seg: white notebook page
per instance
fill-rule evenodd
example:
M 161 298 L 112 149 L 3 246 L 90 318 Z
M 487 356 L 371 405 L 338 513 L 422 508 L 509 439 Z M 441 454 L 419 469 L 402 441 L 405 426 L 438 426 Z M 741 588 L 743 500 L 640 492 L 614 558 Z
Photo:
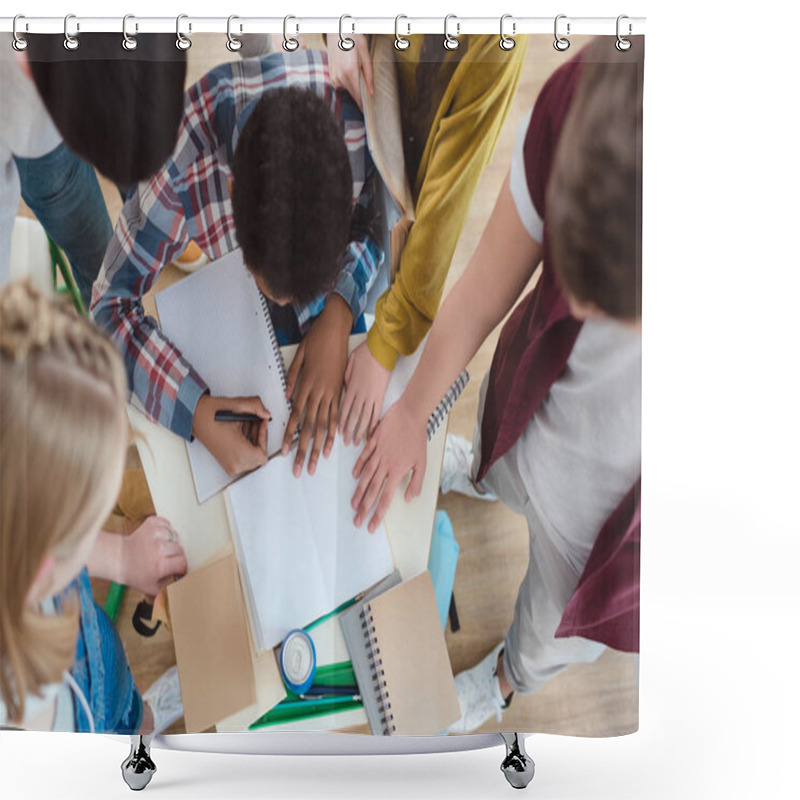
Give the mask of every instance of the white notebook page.
M 259 290 L 243 263 L 241 251 L 237 249 L 159 293 L 156 302 L 162 331 L 172 341 L 207 384 L 212 395 L 231 397 L 259 395 L 272 416 L 268 430 L 268 449 L 270 456 L 280 449 L 290 412 L 284 393 L 284 366 L 270 334 L 271 324 L 265 315 Z M 198 500 L 202 503 L 233 481 L 201 442 L 195 440 L 187 445 Z
M 357 483 L 351 474 L 361 448 L 346 446 L 338 436 L 329 459 L 320 458 L 315 474 L 310 476 L 305 470 L 299 479 L 292 475 L 293 455 L 274 458 L 265 466 L 238 481 L 226 491 L 229 514 L 257 648 L 270 648 L 280 643 L 291 629 L 303 627 L 352 598 L 392 572 L 394 560 L 383 525 L 374 533 L 354 527 L 350 501 Z

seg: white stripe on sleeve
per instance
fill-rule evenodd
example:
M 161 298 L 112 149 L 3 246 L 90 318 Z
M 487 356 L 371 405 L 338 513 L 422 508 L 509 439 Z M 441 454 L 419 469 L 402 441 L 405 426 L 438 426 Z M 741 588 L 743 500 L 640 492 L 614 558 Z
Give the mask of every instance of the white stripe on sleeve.
M 523 148 L 532 113 L 532 110 L 523 119 L 519 128 L 513 152 L 510 173 L 510 188 L 520 219 L 529 235 L 536 241 L 541 243 L 543 236 L 543 222 L 536 209 L 531 198 L 527 182 Z

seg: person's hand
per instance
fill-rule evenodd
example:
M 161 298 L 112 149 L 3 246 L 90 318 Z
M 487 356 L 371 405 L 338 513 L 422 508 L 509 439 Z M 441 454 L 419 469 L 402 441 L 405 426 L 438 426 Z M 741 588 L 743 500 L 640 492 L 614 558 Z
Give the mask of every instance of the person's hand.
M 267 429 L 271 415 L 258 396 L 229 398 L 204 395 L 199 400 L 194 414 L 193 435 L 202 442 L 225 470 L 229 476 L 234 476 L 261 466 L 267 462 Z M 230 410 L 241 413 L 248 413 L 260 417 L 261 423 L 240 423 L 218 422 L 213 418 L 217 410 Z
M 385 394 L 391 375 L 391 371 L 382 366 L 371 353 L 366 340 L 352 352 L 349 358 L 345 374 L 345 393 L 340 414 L 339 433 L 343 435 L 345 444 L 349 444 L 352 439 L 358 445 L 360 441 L 373 433 L 379 421 Z
M 350 38 L 355 41 L 355 45 L 350 51 L 343 51 L 338 45 L 338 37 L 329 36 L 327 42 L 327 48 L 330 79 L 334 88 L 343 88 L 350 94 L 363 112 L 360 78 L 362 72 L 369 95 L 374 97 L 374 88 L 373 69 L 369 51 L 369 44 L 367 36 L 363 34 L 351 34 Z
M 361 526 L 369 512 L 377 501 L 377 507 L 369 522 L 368 530 L 373 533 L 383 520 L 393 499 L 396 488 L 409 471 L 414 471 L 404 497 L 407 502 L 420 494 L 426 469 L 427 449 L 426 422 L 415 417 L 406 407 L 402 399 L 391 406 L 373 434 L 368 440 L 355 465 L 353 474 L 359 481 L 351 502 L 352 508 L 357 512 L 353 522 L 357 527 Z
M 326 301 L 325 307 L 299 346 L 287 376 L 287 398 L 294 396 L 293 408 L 287 425 L 282 446 L 282 454 L 288 455 L 295 431 L 302 420 L 302 426 L 293 471 L 296 478 L 301 475 L 309 442 L 314 439 L 308 465 L 308 473 L 313 475 L 324 441 L 324 456 L 328 457 L 333 446 L 339 414 L 339 406 L 347 358 L 349 333 L 353 324 L 352 312 L 346 302 L 337 294 L 331 294 Z
M 166 519 L 151 515 L 129 535 L 122 537 L 122 551 L 121 566 L 123 583 L 138 590 L 148 596 L 155 596 L 175 577 L 183 576 L 189 568 L 183 549 L 178 540 L 178 535 Z

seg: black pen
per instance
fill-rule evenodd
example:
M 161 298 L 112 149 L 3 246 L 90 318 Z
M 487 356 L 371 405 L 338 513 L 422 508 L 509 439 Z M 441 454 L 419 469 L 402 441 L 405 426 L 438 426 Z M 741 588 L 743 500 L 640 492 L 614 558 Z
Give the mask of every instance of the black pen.
M 238 412 L 230 410 L 219 410 L 215 412 L 214 420 L 218 422 L 245 423 L 260 423 L 263 418 L 257 415 L 248 413 Z M 267 417 L 267 423 L 272 418 Z

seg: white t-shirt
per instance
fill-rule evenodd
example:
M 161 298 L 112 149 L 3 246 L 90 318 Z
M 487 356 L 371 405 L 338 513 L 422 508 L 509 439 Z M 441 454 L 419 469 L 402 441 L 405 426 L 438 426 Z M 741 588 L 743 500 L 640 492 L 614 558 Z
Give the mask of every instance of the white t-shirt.
M 12 46 L 12 35 L 4 32 L 0 37 L 0 285 L 6 284 L 9 275 L 10 261 L 11 235 L 20 200 L 20 186 L 18 173 L 12 155 L 27 158 L 38 158 L 50 152 L 61 142 L 61 138 L 44 106 L 32 81 L 22 71 L 17 61 L 17 55 Z
M 525 429 L 516 448 L 518 470 L 532 505 L 549 538 L 577 571 L 582 571 L 598 533 L 641 473 L 641 337 L 639 333 L 611 319 L 590 319 L 583 324 L 563 373 L 552 386 L 547 396 Z M 530 118 L 530 114 L 522 123 L 512 158 L 510 187 L 521 221 L 533 239 L 542 242 L 543 222 L 533 204 L 528 188 L 524 163 L 523 146 Z

